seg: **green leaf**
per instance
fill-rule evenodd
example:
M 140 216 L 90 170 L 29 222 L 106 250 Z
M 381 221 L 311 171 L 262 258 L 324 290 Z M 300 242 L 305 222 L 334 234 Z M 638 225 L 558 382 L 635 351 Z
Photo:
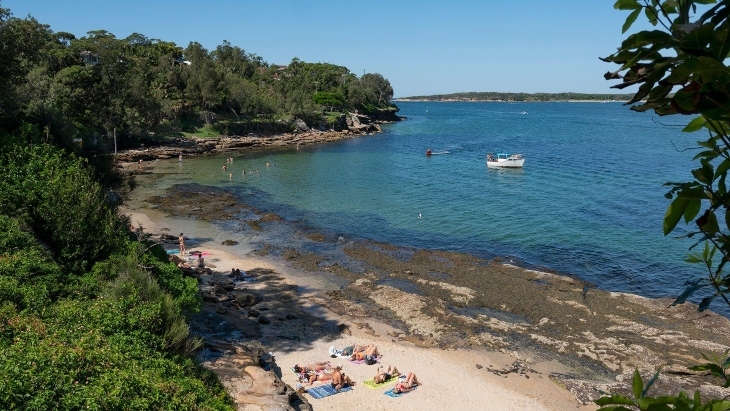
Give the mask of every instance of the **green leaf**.
M 650 31 L 643 31 L 630 35 L 627 39 L 622 42 L 621 48 L 629 50 L 643 47 L 651 45 L 655 43 L 662 44 L 671 44 L 672 40 L 672 36 L 668 33 L 658 30 L 654 30 Z
M 721 176 L 727 174 L 728 170 L 730 170 L 730 160 L 726 159 L 722 161 L 722 163 L 716 168 L 715 173 L 715 179 L 716 179 Z
M 670 306 L 676 306 L 676 305 L 685 303 L 688 298 L 696 291 L 704 287 L 704 284 L 700 285 L 703 279 L 699 279 L 692 283 L 688 283 L 689 287 L 686 288 L 675 300 Z
M 650 380 L 646 383 L 642 392 L 642 397 L 646 396 L 646 395 L 653 384 L 658 380 L 660 374 L 660 370 L 657 370 Z
M 672 100 L 682 110 L 687 113 L 697 113 L 697 108 L 696 110 L 694 99 L 693 99 L 697 92 L 691 92 L 679 90 L 674 96 Z
M 666 235 L 673 231 L 689 204 L 690 200 L 684 197 L 678 197 L 672 201 L 667 210 L 663 223 L 663 227 L 664 235 Z
M 633 375 L 633 380 L 632 384 L 633 394 L 636 399 L 638 399 L 642 398 L 643 388 L 643 381 L 640 374 L 636 368 Z
M 673 396 L 660 396 L 654 398 L 653 401 L 656 404 L 674 404 L 677 402 L 677 398 Z
M 667 0 L 663 2 L 661 6 L 663 11 L 668 14 L 676 13 L 678 5 L 676 0 Z
M 712 302 L 717 296 L 718 295 L 711 295 L 713 296 L 706 297 L 702 299 L 698 307 L 698 312 L 702 312 L 708 308 Z
M 625 396 L 621 395 L 613 395 L 609 396 L 605 396 L 598 399 L 593 402 L 600 406 L 614 404 L 631 405 L 635 404 L 633 400 Z
M 730 52 L 730 30 L 726 23 L 721 26 L 717 28 L 713 34 L 713 37 L 710 43 L 709 49 L 715 59 L 723 60 L 727 57 Z
M 684 259 L 685 262 L 690 263 L 699 263 L 703 262 L 702 257 L 701 259 L 698 255 L 692 254 L 691 254 Z
M 647 7 L 643 10 L 645 11 L 645 15 L 652 26 L 656 26 L 657 22 L 658 22 L 658 18 L 656 10 L 653 8 Z
M 712 363 L 705 363 L 707 364 L 702 364 L 694 366 L 689 367 L 690 370 L 695 371 L 708 371 L 712 374 L 716 376 L 720 376 L 724 377 L 723 369 L 719 365 Z
M 640 410 L 645 411 L 672 411 L 672 408 L 667 405 L 663 403 L 658 403 L 654 398 L 648 397 L 647 398 L 643 398 L 637 401 Z
M 618 10 L 624 10 L 641 9 L 641 4 L 640 6 L 637 0 L 617 0 L 614 5 L 614 8 Z
M 714 27 L 710 24 L 705 24 L 690 32 L 682 39 L 681 46 L 683 49 L 690 50 L 699 50 L 704 51 L 713 37 Z
M 712 165 L 706 160 L 702 160 L 702 166 L 698 169 L 692 170 L 693 176 L 700 182 L 704 184 L 710 184 L 714 179 L 714 173 Z
M 706 123 L 706 119 L 704 117 L 700 115 L 688 123 L 686 127 L 681 131 L 686 132 L 694 132 L 699 130 L 703 128 Z
M 708 209 L 703 216 L 697 219 L 697 224 L 699 228 L 710 234 L 718 233 L 719 229 L 718 221 L 714 211 Z
M 692 220 L 696 217 L 700 210 L 702 205 L 702 201 L 698 199 L 689 199 L 688 203 L 683 213 L 683 217 L 686 223 Z
M 712 402 L 711 400 L 711 406 L 710 411 L 722 411 L 729 410 L 730 408 L 730 401 L 726 400 L 716 400 L 718 401 L 713 400 Z
M 629 29 L 633 24 L 636 20 L 641 11 L 641 8 L 636 9 L 630 13 L 622 27 L 622 33 L 624 33 L 629 30 Z
M 695 160 L 703 158 L 711 160 L 717 157 L 718 155 L 716 151 L 710 150 L 706 150 L 708 151 L 703 151 L 697 154 L 693 157 L 693 160 Z

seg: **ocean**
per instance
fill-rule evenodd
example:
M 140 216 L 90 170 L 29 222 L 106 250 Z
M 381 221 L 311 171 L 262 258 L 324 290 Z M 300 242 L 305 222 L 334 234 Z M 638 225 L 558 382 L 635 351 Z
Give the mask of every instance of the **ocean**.
M 228 171 L 221 170 L 227 155 L 186 158 L 181 165 L 176 159 L 160 161 L 158 180 L 144 185 L 147 194 L 184 182 L 224 188 L 238 195 L 245 204 L 280 215 L 291 228 L 308 227 L 341 239 L 368 239 L 402 246 L 463 252 L 490 259 L 496 257 L 528 267 L 545 268 L 584 279 L 601 289 L 633 293 L 650 297 L 676 297 L 684 288 L 684 282 L 705 275 L 701 267 L 683 262 L 693 241 L 679 236 L 688 230 L 682 221 L 678 232 L 664 237 L 661 224 L 668 205 L 666 181 L 690 181 L 695 142 L 704 136 L 680 132 L 690 117 L 660 117 L 651 113 L 637 113 L 620 103 L 398 102 L 399 115 L 407 117 L 404 121 L 383 125 L 383 132 L 333 143 L 270 151 L 237 151 Z M 523 169 L 505 170 L 486 168 L 485 153 L 499 151 L 521 153 L 526 159 Z M 229 225 L 230 237 L 257 235 L 239 225 Z M 429 147 L 435 155 L 424 156 Z

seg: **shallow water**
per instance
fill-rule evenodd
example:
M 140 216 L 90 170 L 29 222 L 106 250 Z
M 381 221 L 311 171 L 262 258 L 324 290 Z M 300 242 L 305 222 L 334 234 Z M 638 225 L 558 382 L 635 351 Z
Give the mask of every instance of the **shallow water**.
M 679 132 L 686 118 L 660 118 L 647 113 L 635 113 L 619 103 L 398 103 L 405 121 L 383 126 L 385 132 L 335 143 L 269 152 L 245 152 L 185 159 L 181 165 L 175 160 L 160 160 L 155 169 L 159 178 L 144 185 L 137 194 L 141 199 L 174 184 L 191 182 L 225 188 L 237 194 L 244 203 L 285 217 L 270 237 L 257 239 L 305 249 L 338 255 L 338 246 L 353 238 L 365 238 L 397 245 L 465 252 L 488 258 L 502 255 L 526 265 L 544 267 L 580 277 L 604 289 L 657 297 L 675 297 L 683 288 L 683 281 L 703 275 L 701 268 L 682 262 L 692 241 L 662 236 L 662 221 L 667 205 L 664 182 L 689 180 L 693 152 L 681 152 L 700 137 Z M 487 170 L 484 154 L 500 150 L 523 153 L 527 160 L 522 170 Z M 303 226 L 323 231 L 334 241 L 322 243 L 293 235 Z M 245 234 L 249 238 L 260 235 L 233 224 L 225 227 L 233 240 Z M 235 158 L 228 171 L 220 169 L 230 154 Z M 427 147 L 440 154 L 425 157 Z

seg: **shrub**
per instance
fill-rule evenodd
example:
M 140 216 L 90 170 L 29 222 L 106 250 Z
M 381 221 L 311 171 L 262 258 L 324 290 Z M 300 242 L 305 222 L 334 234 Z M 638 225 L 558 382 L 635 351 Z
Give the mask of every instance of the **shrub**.
M 22 218 L 39 239 L 48 246 L 57 261 L 71 271 L 79 273 L 87 269 L 96 261 L 104 258 L 120 247 L 126 230 L 111 208 L 106 205 L 104 192 L 82 160 L 65 154 L 59 149 L 44 144 L 27 147 L 16 146 L 0 155 L 0 175 L 6 176 L 0 182 L 0 214 Z

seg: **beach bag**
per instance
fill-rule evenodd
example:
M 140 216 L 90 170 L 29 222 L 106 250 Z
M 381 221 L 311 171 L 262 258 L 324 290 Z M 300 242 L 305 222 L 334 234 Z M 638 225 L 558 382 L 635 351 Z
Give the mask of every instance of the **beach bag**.
M 365 356 L 365 363 L 368 365 L 372 365 L 376 363 L 378 362 L 374 356 L 366 355 Z

